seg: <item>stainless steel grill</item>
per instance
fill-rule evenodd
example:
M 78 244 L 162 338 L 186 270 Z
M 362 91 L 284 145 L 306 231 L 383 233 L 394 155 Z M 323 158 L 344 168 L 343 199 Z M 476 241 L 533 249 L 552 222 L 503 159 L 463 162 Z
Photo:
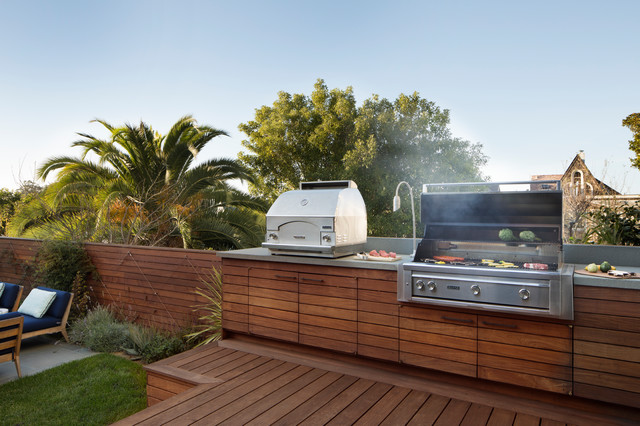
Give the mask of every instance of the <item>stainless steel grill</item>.
M 326 257 L 338 257 L 353 254 L 364 249 L 367 237 L 367 221 L 365 203 L 354 181 L 318 181 L 318 182 L 301 182 L 299 190 L 285 192 L 273 203 L 266 216 L 266 240 L 262 245 L 270 250 L 271 254 Z
M 562 224 L 562 193 L 560 189 L 537 191 L 499 191 L 498 187 L 524 182 L 486 183 L 465 184 L 494 189 L 482 192 L 429 192 L 433 185 L 426 185 L 421 196 L 421 221 L 425 228 L 424 238 L 419 242 L 413 261 L 403 264 L 398 276 L 398 300 L 404 301 L 483 310 L 508 312 L 573 320 L 573 266 L 563 264 L 561 232 Z M 436 186 L 459 186 L 460 184 L 440 184 Z

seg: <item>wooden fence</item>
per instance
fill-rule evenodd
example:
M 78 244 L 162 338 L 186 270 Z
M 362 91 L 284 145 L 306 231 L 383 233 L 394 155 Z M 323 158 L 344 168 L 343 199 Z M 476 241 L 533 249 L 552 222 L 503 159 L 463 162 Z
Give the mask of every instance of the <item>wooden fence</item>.
M 220 260 L 214 251 L 86 243 L 85 248 L 97 269 L 98 277 L 90 281 L 93 300 L 100 304 L 111 306 L 125 318 L 142 324 L 168 330 L 188 328 L 197 321 L 198 314 L 194 312 L 194 307 L 205 302 L 203 298 L 195 294 L 195 288 L 203 286 L 202 280 L 209 277 L 214 268 L 220 268 Z M 34 287 L 47 284 L 35 282 L 32 272 L 36 254 L 42 241 L 34 240 L 0 237 L 0 281 L 15 283 L 25 286 L 24 296 Z

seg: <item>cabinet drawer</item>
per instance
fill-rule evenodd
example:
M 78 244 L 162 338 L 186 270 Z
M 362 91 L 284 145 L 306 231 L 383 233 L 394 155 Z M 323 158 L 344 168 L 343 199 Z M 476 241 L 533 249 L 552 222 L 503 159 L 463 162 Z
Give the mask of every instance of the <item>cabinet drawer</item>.
M 569 325 L 480 315 L 478 319 L 478 377 L 503 382 L 561 393 L 570 394 L 572 390 L 572 331 Z

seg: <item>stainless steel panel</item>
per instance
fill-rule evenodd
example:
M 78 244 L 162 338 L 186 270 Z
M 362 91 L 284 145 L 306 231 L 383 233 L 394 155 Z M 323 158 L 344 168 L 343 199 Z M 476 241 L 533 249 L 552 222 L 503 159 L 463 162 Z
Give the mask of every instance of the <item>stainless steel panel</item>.
M 494 277 L 478 276 L 465 276 L 438 274 L 431 273 L 427 274 L 417 272 L 412 274 L 412 294 L 414 298 L 419 297 L 449 299 L 472 302 L 549 309 L 549 296 L 550 280 L 520 280 L 516 279 L 502 280 Z

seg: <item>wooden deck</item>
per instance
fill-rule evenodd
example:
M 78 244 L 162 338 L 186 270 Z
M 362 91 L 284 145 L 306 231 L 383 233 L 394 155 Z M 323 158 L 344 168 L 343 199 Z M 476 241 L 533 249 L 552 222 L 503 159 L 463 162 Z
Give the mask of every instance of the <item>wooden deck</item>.
M 549 425 L 570 424 L 581 425 L 640 424 L 640 410 L 480 380 L 376 361 L 243 336 L 235 336 L 214 344 L 192 350 L 147 367 L 149 408 L 116 424 L 123 425 L 198 424 L 207 425 L 222 424 L 289 425 L 295 424 L 424 425 Z

